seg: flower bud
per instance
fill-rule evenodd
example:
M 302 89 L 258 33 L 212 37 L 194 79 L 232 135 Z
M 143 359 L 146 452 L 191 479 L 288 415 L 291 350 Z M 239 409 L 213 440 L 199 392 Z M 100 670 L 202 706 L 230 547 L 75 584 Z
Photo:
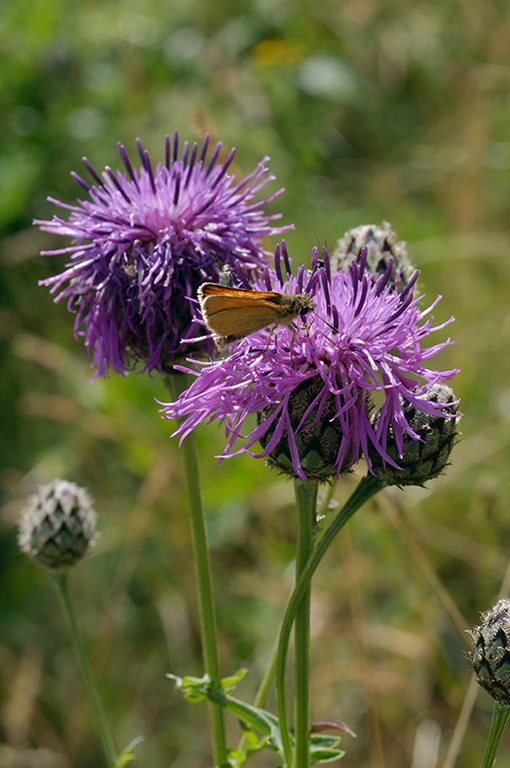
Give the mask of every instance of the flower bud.
M 337 407 L 333 395 L 328 394 L 324 406 L 316 406 L 304 417 L 307 411 L 323 389 L 324 383 L 319 375 L 302 382 L 294 389 L 289 398 L 288 409 L 289 420 L 301 467 L 307 479 L 325 481 L 338 474 L 336 463 L 342 439 L 341 421 L 337 416 Z M 280 439 L 273 449 L 266 457 L 267 463 L 279 471 L 297 478 L 293 465 L 287 425 L 285 425 Z M 270 405 L 257 414 L 259 425 L 276 410 L 277 405 Z M 274 435 L 274 424 L 259 439 L 265 449 Z M 349 455 L 341 472 L 346 472 L 350 464 Z
M 447 465 L 450 454 L 458 436 L 457 427 L 460 417 L 458 410 L 458 403 L 451 388 L 445 385 L 435 384 L 421 399 L 425 401 L 444 404 L 444 408 L 432 414 L 420 411 L 416 406 L 408 402 L 403 403 L 404 416 L 408 424 L 420 439 L 415 439 L 406 433 L 403 434 L 403 447 L 401 452 L 397 449 L 393 428 L 389 427 L 386 449 L 388 455 L 400 468 L 391 465 L 373 448 L 369 448 L 369 456 L 373 472 L 381 477 L 387 485 L 396 485 L 400 487 L 407 485 L 419 485 L 439 475 Z M 380 415 L 380 411 L 374 416 L 372 425 L 375 431 Z
M 399 292 L 406 287 L 416 271 L 409 261 L 405 242 L 396 242 L 396 236 L 389 223 L 383 222 L 383 229 L 375 225 L 362 225 L 348 231 L 342 238 L 337 241 L 337 246 L 331 258 L 331 272 L 346 271 L 353 260 L 359 262 L 362 249 L 367 247 L 366 271 L 378 277 L 385 274 L 390 258 L 392 262 L 392 267 L 390 281 L 390 285 Z
M 52 569 L 57 569 L 71 566 L 78 562 L 95 543 L 96 515 L 86 490 L 71 482 L 55 480 L 49 484 L 39 486 L 37 493 L 30 498 L 20 520 L 18 542 L 20 547 L 28 556 L 42 565 Z
M 477 682 L 490 694 L 500 706 L 510 707 L 510 600 L 503 599 L 481 616 L 482 621 L 481 625 L 469 631 L 472 638 L 474 649 L 470 657 Z

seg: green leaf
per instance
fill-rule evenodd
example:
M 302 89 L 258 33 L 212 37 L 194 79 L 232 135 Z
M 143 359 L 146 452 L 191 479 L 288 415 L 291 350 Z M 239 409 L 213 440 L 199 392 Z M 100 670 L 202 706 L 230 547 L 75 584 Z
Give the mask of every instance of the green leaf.
M 242 668 L 233 675 L 229 677 L 223 678 L 221 681 L 221 687 L 224 692 L 228 693 L 235 688 L 238 683 L 246 676 L 248 670 L 246 668 Z
M 136 737 L 118 756 L 114 768 L 124 768 L 127 764 L 135 759 L 134 750 L 137 745 L 143 740 L 142 737 Z
M 235 716 L 249 725 L 252 730 L 257 731 L 266 737 L 263 745 L 278 752 L 283 757 L 283 751 L 279 727 L 278 718 L 265 710 L 250 705 L 224 692 L 224 689 L 231 690 L 235 681 L 242 679 L 243 675 L 241 670 L 233 676 L 225 679 L 220 683 L 220 689 L 216 689 L 211 685 L 209 676 L 198 678 L 189 676 L 182 678 L 170 674 L 166 675 L 174 681 L 177 689 L 181 691 L 188 701 L 197 702 L 206 699 L 218 704 Z
M 244 754 L 236 750 L 231 750 L 229 755 L 232 759 L 234 765 L 244 764 L 247 760 L 247 759 L 263 749 L 269 746 L 268 743 L 267 737 L 263 736 L 262 738 L 257 737 L 255 731 L 242 720 L 239 721 L 244 734 Z
M 283 753 L 278 718 L 270 712 L 246 703 L 234 697 L 229 693 L 247 672 L 243 669 L 233 675 L 220 681 L 220 688 L 214 688 L 211 684 L 209 676 L 205 675 L 201 678 L 189 676 L 182 678 L 172 675 L 166 675 L 174 681 L 177 689 L 181 691 L 188 701 L 196 702 L 208 699 L 218 704 L 235 716 L 244 724 L 243 728 L 248 739 L 248 748 L 245 756 L 254 754 L 264 748 L 277 751 L 283 759 Z M 345 752 L 337 748 L 342 738 L 335 735 L 319 733 L 311 733 L 310 742 L 310 754 L 311 764 L 332 762 L 343 757 Z M 234 750 L 230 750 L 228 766 L 238 765 L 243 756 Z M 257 738 L 255 732 L 261 733 L 262 739 Z
M 327 763 L 335 761 L 342 758 L 345 754 L 345 751 L 340 750 L 336 749 L 326 749 L 322 750 L 319 750 L 311 755 L 311 764 L 322 763 Z
M 311 735 L 310 744 L 310 750 L 311 764 L 332 762 L 339 759 L 344 756 L 345 752 L 337 748 L 341 740 L 339 736 L 316 733 Z
M 321 734 L 312 734 L 310 741 L 311 741 L 311 750 L 323 748 L 336 747 L 341 742 L 341 737 L 333 735 Z

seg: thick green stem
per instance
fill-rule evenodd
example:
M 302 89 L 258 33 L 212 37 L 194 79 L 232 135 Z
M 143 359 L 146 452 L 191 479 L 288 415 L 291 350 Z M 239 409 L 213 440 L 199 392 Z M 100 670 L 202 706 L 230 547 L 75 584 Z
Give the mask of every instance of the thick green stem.
M 69 627 L 74 648 L 76 652 L 83 679 L 89 696 L 93 712 L 105 755 L 109 768 L 113 768 L 117 763 L 117 756 L 98 691 L 93 680 L 85 649 L 83 639 L 75 619 L 69 592 L 67 573 L 53 573 L 67 622 Z
M 285 672 L 288 647 L 291 630 L 299 605 L 309 587 L 313 575 L 328 548 L 339 531 L 359 508 L 385 486 L 384 481 L 372 475 L 366 475 L 359 483 L 356 489 L 328 527 L 314 549 L 301 573 L 288 602 L 280 631 L 276 670 L 276 689 L 277 707 L 283 748 L 285 756 L 285 768 L 290 768 L 292 764 L 292 752 L 290 736 L 288 725 L 285 692 Z
M 194 434 L 192 433 L 186 437 L 181 446 L 185 470 L 190 518 L 194 562 L 198 597 L 204 667 L 214 686 L 219 687 L 220 677 L 217 643 L 216 622 L 213 599 L 211 570 L 205 516 L 203 506 Z M 209 702 L 209 710 L 214 761 L 215 767 L 224 764 L 226 760 L 226 736 L 223 710 L 221 705 Z M 165 384 L 175 401 L 188 384 L 186 377 L 181 374 L 170 374 L 164 377 Z
M 296 609 L 295 630 L 295 683 L 294 702 L 295 752 L 294 756 L 296 768 L 309 768 L 310 764 L 309 734 L 310 730 L 310 698 L 309 694 L 310 654 L 310 608 L 311 590 L 310 583 Z M 313 549 L 313 538 L 316 516 L 318 482 L 313 480 L 305 481 L 295 479 L 294 484 L 299 522 L 296 558 L 296 584 L 304 569 Z
M 493 768 L 496 758 L 498 747 L 510 713 L 510 707 L 502 706 L 496 703 L 494 709 L 493 716 L 489 733 L 482 765 L 482 768 Z

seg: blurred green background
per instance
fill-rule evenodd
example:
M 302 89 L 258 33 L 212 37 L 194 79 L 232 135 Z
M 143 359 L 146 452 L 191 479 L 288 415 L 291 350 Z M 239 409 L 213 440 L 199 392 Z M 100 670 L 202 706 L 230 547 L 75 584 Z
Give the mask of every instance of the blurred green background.
M 16 526 L 22 503 L 38 484 L 59 476 L 89 487 L 99 514 L 100 541 L 95 553 L 72 574 L 72 586 L 117 747 L 143 735 L 136 766 L 210 767 L 205 707 L 182 701 L 164 674 L 202 673 L 184 485 L 177 443 L 168 439 L 172 425 L 159 419 L 154 398 L 168 399 L 160 379 L 134 375 L 93 382 L 82 343 L 72 338 L 72 318 L 36 281 L 61 270 L 62 260 L 39 256 L 40 249 L 63 246 L 31 226 L 32 218 L 52 218 L 48 194 L 72 204 L 79 190 L 69 175 L 85 154 L 97 169 L 120 165 L 115 142 L 123 141 L 134 160 L 134 138 L 140 135 L 154 162 L 164 157 L 164 135 L 178 129 L 182 139 L 201 141 L 205 131 L 237 150 L 236 173 L 247 175 L 266 152 L 285 195 L 271 207 L 297 226 L 286 238 L 295 265 L 308 262 L 311 246 L 326 243 L 330 248 L 352 226 L 389 221 L 417 266 L 428 298 L 444 297 L 434 316 L 440 322 L 455 314 L 454 346 L 443 352 L 437 366 L 462 368 L 453 385 L 462 402 L 462 442 L 455 448 L 448 473 L 424 488 L 384 494 L 356 516 L 328 554 L 314 582 L 312 709 L 314 720 L 344 719 L 359 737 L 344 736 L 345 765 L 360 768 L 469 768 L 480 764 L 493 704 L 481 691 L 459 750 L 450 746 L 470 679 L 465 632 L 508 588 L 510 457 L 510 8 L 500 0 L 417 0 L 286 1 L 127 0 L 120 2 L 45 0 L 4 0 L 0 7 L 0 219 L 2 226 L 0 273 L 1 412 L 0 629 L 0 766 L 7 768 L 97 768 L 103 758 L 51 579 L 17 551 Z M 260 677 L 291 585 L 295 532 L 292 486 L 258 461 L 241 456 L 215 467 L 224 436 L 213 426 L 198 431 L 218 605 L 222 673 L 251 669 L 236 693 L 250 701 Z M 354 477 L 340 481 L 334 495 L 341 502 L 354 487 Z M 510 736 L 502 742 L 498 767 L 510 767 Z M 251 763 L 262 768 L 276 765 L 269 752 Z M 241 731 L 229 718 L 229 742 L 234 747 Z

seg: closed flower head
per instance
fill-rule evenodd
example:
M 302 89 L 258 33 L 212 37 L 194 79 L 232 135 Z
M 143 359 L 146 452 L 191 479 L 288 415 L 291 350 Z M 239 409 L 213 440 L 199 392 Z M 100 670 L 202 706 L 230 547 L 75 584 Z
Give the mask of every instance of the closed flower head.
M 470 631 L 473 643 L 473 651 L 470 657 L 477 681 L 493 698 L 501 707 L 510 707 L 510 600 L 503 599 L 481 616 L 482 623 Z
M 331 272 L 348 269 L 352 260 L 360 264 L 362 250 L 366 247 L 366 271 L 381 277 L 385 273 L 391 259 L 392 265 L 390 284 L 398 291 L 404 290 L 413 277 L 415 270 L 409 261 L 405 242 L 398 242 L 396 236 L 388 222 L 384 222 L 382 227 L 375 225 L 362 225 L 348 231 L 337 242 L 337 246 L 331 257 Z
M 229 347 L 222 358 L 196 363 L 189 371 L 197 378 L 177 401 L 163 407 L 163 417 L 183 419 L 175 433 L 183 438 L 200 423 L 218 420 L 226 428 L 227 446 L 220 459 L 245 451 L 252 455 L 266 457 L 280 469 L 303 479 L 311 477 L 323 480 L 346 472 L 364 455 L 370 468 L 369 448 L 376 451 L 383 461 L 398 467 L 397 458 L 387 452 L 387 435 L 391 428 L 398 455 L 402 453 L 404 438 L 421 439 L 404 415 L 406 402 L 425 413 L 445 415 L 442 403 L 423 397 L 435 384 L 454 377 L 456 370 L 440 371 L 428 367 L 431 358 L 451 343 L 450 338 L 434 346 L 423 346 L 429 336 L 451 322 L 434 327 L 431 312 L 439 298 L 427 310 L 420 310 L 413 294 L 416 276 L 400 294 L 390 286 L 392 263 L 380 278 L 365 271 L 366 248 L 359 263 L 352 262 L 348 270 L 330 274 L 328 256 L 324 251 L 324 266 L 318 266 L 316 250 L 312 254 L 312 272 L 301 266 L 293 277 L 284 245 L 275 251 L 275 271 L 266 270 L 265 278 L 252 286 L 258 290 L 310 295 L 316 308 L 286 326 L 263 329 Z M 377 424 L 373 423 L 374 398 L 380 406 Z M 247 428 L 249 415 L 257 413 L 257 423 Z M 263 452 L 253 453 L 256 442 L 262 442 Z M 243 447 L 234 446 L 239 439 Z M 285 264 L 286 278 L 281 271 Z
M 55 294 L 55 301 L 66 299 L 70 310 L 76 313 L 74 328 L 76 336 L 83 336 L 97 375 L 106 375 L 110 368 L 123 374 L 141 364 L 143 370 L 168 371 L 182 353 L 181 340 L 195 337 L 198 327 L 194 302 L 198 286 L 206 280 L 217 280 L 223 265 L 239 264 L 252 275 L 268 262 L 261 245 L 263 237 L 285 231 L 290 227 L 274 227 L 272 223 L 279 215 L 266 215 L 263 207 L 281 194 L 280 190 L 264 201 L 254 202 L 255 195 L 274 177 L 268 173 L 266 156 L 241 182 L 227 172 L 234 156 L 233 149 L 223 163 L 218 160 L 222 144 L 218 144 L 207 161 L 208 136 L 201 149 L 186 142 L 180 159 L 176 132 L 172 143 L 167 136 L 165 161 L 153 167 L 148 153 L 137 140 L 141 168 L 133 168 L 125 149 L 120 143 L 118 148 L 126 170 L 114 172 L 108 166 L 99 176 L 85 158 L 84 164 L 92 179 L 91 185 L 74 173 L 75 178 L 89 197 L 70 206 L 51 198 L 53 203 L 69 211 L 67 220 L 56 216 L 50 221 L 35 221 L 44 231 L 71 238 L 72 245 L 42 254 L 65 255 L 70 259 L 64 271 L 41 282 Z M 212 342 L 208 340 L 204 346 L 212 350 Z
M 388 485 L 395 485 L 402 487 L 408 485 L 421 485 L 442 473 L 448 464 L 451 451 L 458 439 L 458 426 L 461 416 L 458 411 L 458 402 L 451 388 L 442 384 L 434 384 L 421 399 L 438 403 L 442 408 L 442 412 L 430 413 L 423 411 L 423 403 L 419 408 L 408 402 L 403 402 L 403 412 L 411 431 L 404 434 L 403 444 L 398 449 L 391 426 L 386 436 L 385 449 L 394 460 L 395 464 L 388 463 L 375 449 L 368 448 L 373 471 Z M 377 411 L 372 420 L 373 426 L 377 425 L 379 414 Z
M 55 480 L 49 484 L 39 486 L 37 493 L 29 499 L 21 517 L 18 540 L 20 548 L 31 558 L 40 564 L 51 569 L 67 568 L 77 563 L 95 543 L 96 515 L 87 492 L 76 484 L 62 480 Z

